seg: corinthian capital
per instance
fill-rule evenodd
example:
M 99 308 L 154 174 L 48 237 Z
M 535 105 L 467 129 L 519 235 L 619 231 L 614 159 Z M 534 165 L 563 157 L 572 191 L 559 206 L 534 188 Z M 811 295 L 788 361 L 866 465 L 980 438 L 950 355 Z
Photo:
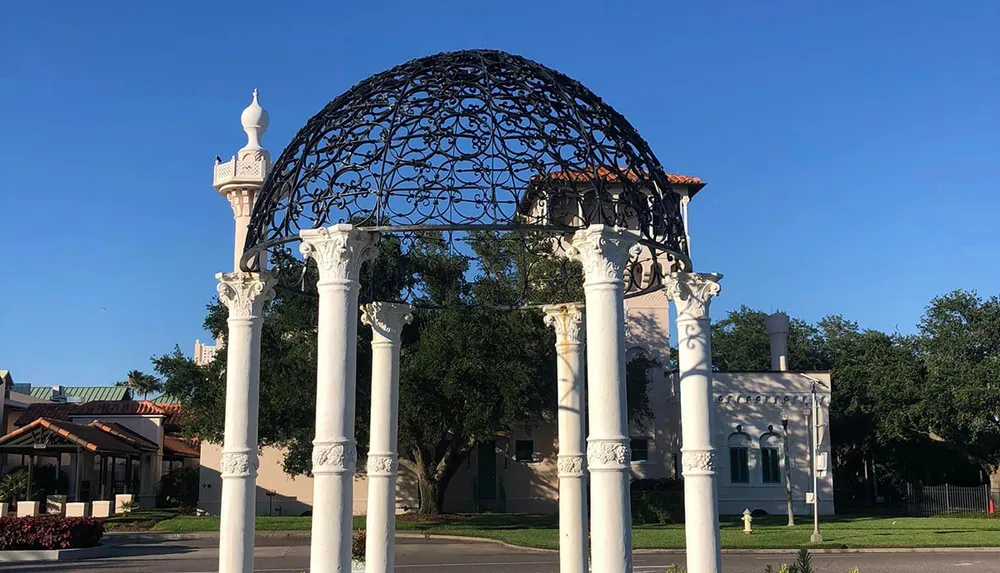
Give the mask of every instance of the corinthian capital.
M 250 319 L 261 316 L 263 305 L 274 296 L 273 288 L 277 279 L 267 273 L 251 273 L 239 271 L 231 273 L 217 273 L 216 278 L 220 281 L 216 288 L 220 299 L 229 310 L 230 318 Z
M 349 224 L 341 224 L 323 228 L 300 231 L 301 244 L 300 251 L 307 260 L 311 258 L 316 261 L 320 275 L 319 284 L 340 284 L 357 281 L 362 265 L 375 257 L 378 247 L 378 234 L 360 230 Z
M 542 307 L 545 315 L 543 320 L 547 326 L 554 328 L 556 335 L 556 345 L 571 344 L 580 344 L 582 340 L 582 335 L 584 324 L 584 308 L 582 304 L 576 303 L 549 305 Z
M 664 290 L 667 297 L 675 302 L 678 316 L 678 320 L 707 318 L 712 297 L 717 295 L 722 291 L 719 282 L 722 278 L 722 274 L 708 273 L 686 273 L 680 272 L 671 274 L 665 279 Z
M 567 254 L 573 259 L 578 260 L 583 264 L 585 286 L 601 284 L 617 285 L 622 283 L 626 267 L 629 261 L 641 251 L 635 233 L 603 225 L 592 225 L 587 228 L 574 233 L 567 247 Z
M 413 307 L 407 304 L 380 302 L 372 302 L 362 306 L 362 314 L 361 319 L 363 323 L 372 327 L 374 337 L 373 344 L 381 339 L 385 342 L 399 343 L 403 327 L 412 322 L 412 315 Z

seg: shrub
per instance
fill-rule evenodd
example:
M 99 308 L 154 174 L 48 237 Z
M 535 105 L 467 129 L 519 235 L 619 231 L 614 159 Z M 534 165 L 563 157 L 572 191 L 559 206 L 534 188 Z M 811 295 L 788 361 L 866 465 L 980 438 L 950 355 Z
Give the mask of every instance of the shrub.
M 651 524 L 682 523 L 684 519 L 683 492 L 683 481 L 669 478 L 659 479 L 639 479 L 631 482 L 631 503 L 632 519 L 635 524 Z
M 352 536 L 352 559 L 360 561 L 364 561 L 365 557 L 366 537 L 366 530 L 355 530 Z
M 10 471 L 0 479 L 0 502 L 14 503 L 24 500 L 27 492 L 28 474 L 27 468 L 20 467 Z
M 37 517 L 0 518 L 0 550 L 45 550 L 90 547 L 97 545 L 104 533 L 104 519 L 95 518 L 49 516 Z
M 198 500 L 200 483 L 199 470 L 188 467 L 178 467 L 167 472 L 160 480 L 157 502 L 158 507 L 196 507 Z

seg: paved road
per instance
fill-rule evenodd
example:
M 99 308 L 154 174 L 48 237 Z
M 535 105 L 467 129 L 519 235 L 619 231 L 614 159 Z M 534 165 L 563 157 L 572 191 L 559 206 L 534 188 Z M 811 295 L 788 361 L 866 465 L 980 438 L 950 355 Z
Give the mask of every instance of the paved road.
M 554 573 L 558 571 L 556 553 L 512 549 L 491 543 L 444 540 L 398 539 L 396 572 L 406 573 L 474 571 L 478 573 Z M 134 544 L 116 547 L 112 557 L 94 560 L 26 566 L 22 564 L 0 564 L 0 571 L 37 572 L 69 572 L 214 573 L 217 569 L 217 540 L 206 539 L 190 541 L 172 541 L 153 544 Z M 813 559 L 816 571 L 826 573 L 846 573 L 850 567 L 859 567 L 863 573 L 911 573 L 915 571 L 965 571 L 980 573 L 1000 573 L 1000 550 L 993 552 L 816 554 Z M 297 573 L 307 569 L 309 551 L 307 538 L 281 538 L 277 539 L 259 539 L 256 554 L 256 571 L 264 573 Z M 723 561 L 725 573 L 761 573 L 766 564 L 793 560 L 790 551 L 788 555 L 724 555 Z M 683 555 L 636 554 L 634 561 L 635 573 L 663 573 L 669 564 L 683 561 Z

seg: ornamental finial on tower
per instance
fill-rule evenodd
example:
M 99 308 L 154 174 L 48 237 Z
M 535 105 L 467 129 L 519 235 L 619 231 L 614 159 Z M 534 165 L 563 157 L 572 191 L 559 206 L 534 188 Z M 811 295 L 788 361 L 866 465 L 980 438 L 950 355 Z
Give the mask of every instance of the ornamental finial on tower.
M 241 150 L 254 150 L 261 149 L 261 138 L 266 133 L 269 123 L 269 116 L 266 110 L 259 105 L 258 98 L 258 90 L 255 88 L 252 93 L 253 97 L 251 104 L 242 112 L 241 117 L 242 126 L 248 137 L 248 144 Z

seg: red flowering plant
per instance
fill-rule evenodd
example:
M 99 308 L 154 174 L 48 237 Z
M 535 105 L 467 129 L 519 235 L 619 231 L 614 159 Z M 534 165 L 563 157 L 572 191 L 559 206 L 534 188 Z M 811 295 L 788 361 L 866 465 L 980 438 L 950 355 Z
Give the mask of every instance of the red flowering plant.
M 0 550 L 46 550 L 91 547 L 98 544 L 104 533 L 104 519 L 96 518 L 49 516 L 39 516 L 37 517 L 12 517 L 0 518 Z

